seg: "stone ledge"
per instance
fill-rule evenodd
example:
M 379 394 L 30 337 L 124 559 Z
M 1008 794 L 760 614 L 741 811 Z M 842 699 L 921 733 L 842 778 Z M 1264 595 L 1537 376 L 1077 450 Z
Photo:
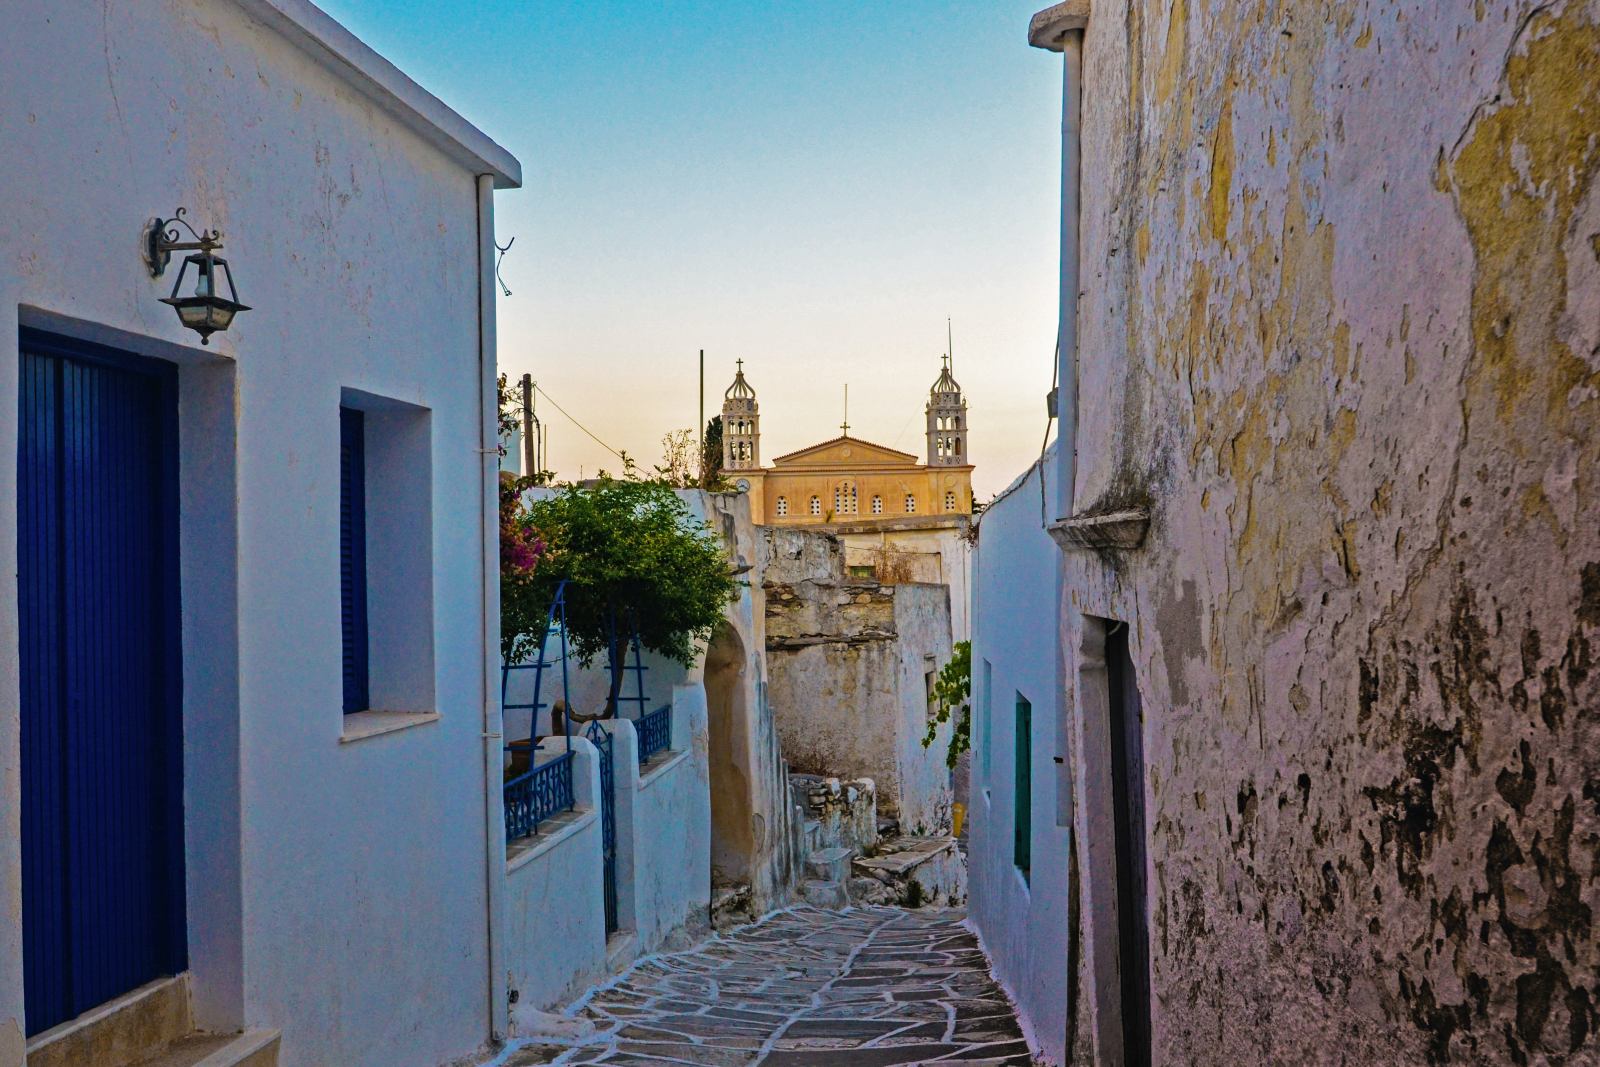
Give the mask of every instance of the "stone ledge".
M 1150 520 L 1148 508 L 1133 508 L 1098 515 L 1080 516 L 1058 520 L 1048 526 L 1048 532 L 1061 548 L 1069 551 L 1089 549 L 1135 549 L 1141 545 L 1148 531 Z
M 435 711 L 416 712 L 370 710 L 344 715 L 342 732 L 339 740 L 342 745 L 439 721 L 440 715 Z
M 1028 41 L 1031 46 L 1058 52 L 1063 50 L 1063 40 L 1069 32 L 1082 30 L 1086 27 L 1091 11 L 1091 0 L 1065 0 L 1032 15 L 1028 31 Z
M 659 752 L 644 764 L 640 771 L 638 788 L 641 792 L 658 782 L 668 771 L 686 761 L 690 755 L 687 750 L 669 750 Z
M 576 807 L 572 810 L 559 813 L 540 822 L 540 831 L 507 844 L 506 874 L 510 875 L 574 837 L 597 820 L 596 812 L 591 808 Z

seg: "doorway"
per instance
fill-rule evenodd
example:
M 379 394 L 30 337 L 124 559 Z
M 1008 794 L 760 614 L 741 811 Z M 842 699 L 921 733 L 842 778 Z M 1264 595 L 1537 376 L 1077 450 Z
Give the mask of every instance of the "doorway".
M 20 642 L 23 919 L 25 1007 L 29 1037 L 187 965 L 182 787 L 182 693 L 178 602 L 177 379 L 173 365 L 25 329 L 19 337 L 18 558 Z
M 752 820 L 752 800 L 748 761 L 749 688 L 745 667 L 745 647 L 737 631 L 725 622 L 718 626 L 707 649 L 704 674 L 708 708 L 708 748 L 711 812 L 711 853 L 713 894 L 720 888 L 750 885 L 755 844 Z
M 1142 707 L 1126 622 L 1109 622 L 1105 624 L 1105 654 L 1113 820 L 1115 829 L 1115 864 L 1122 1030 L 1125 1067 L 1149 1067 L 1151 1056 L 1147 852 L 1144 800 L 1145 780 Z

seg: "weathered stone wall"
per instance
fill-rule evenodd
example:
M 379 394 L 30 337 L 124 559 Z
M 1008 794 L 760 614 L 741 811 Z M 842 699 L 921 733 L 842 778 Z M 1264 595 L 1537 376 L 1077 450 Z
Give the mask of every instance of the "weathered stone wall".
M 789 528 L 766 528 L 766 645 L 773 714 L 785 757 L 794 771 L 826 777 L 871 778 L 877 783 L 879 810 L 899 817 L 906 832 L 935 832 L 949 823 L 950 783 L 942 762 L 943 742 L 928 751 L 920 747 L 926 721 L 925 671 L 940 667 L 950 654 L 948 590 L 942 586 L 907 584 L 894 586 L 844 578 L 844 553 L 838 537 Z
M 1079 513 L 1147 503 L 1154 513 L 1147 545 L 1129 553 L 1068 555 L 1065 578 L 1068 687 L 1082 665 L 1083 614 L 1129 620 L 1145 713 L 1156 1063 L 1576 1063 L 1600 1060 L 1595 909 L 1600 903 L 1600 484 L 1600 3 L 1511 0 L 1285 3 L 1275 0 L 1109 0 L 1095 3 L 1085 44 Z
M 724 613 L 724 622 L 687 680 L 704 682 L 708 695 L 707 786 L 711 793 L 714 895 L 736 884 L 750 889 L 732 910 L 758 915 L 788 903 L 804 858 L 801 820 L 791 801 L 788 774 L 768 693 L 765 594 L 761 578 L 766 565 L 766 545 L 752 519 L 748 494 L 709 494 L 691 490 L 684 495 L 693 512 L 704 519 L 720 534 L 732 562 L 743 571 L 741 595 Z

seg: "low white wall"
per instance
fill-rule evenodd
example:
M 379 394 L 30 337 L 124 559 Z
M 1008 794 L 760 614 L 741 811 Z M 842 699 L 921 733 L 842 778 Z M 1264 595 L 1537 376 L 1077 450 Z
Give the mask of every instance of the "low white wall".
M 969 916 L 990 956 L 996 976 L 1014 1000 L 1031 1042 L 1054 1063 L 1063 1062 L 1067 1004 L 1068 863 L 1070 847 L 1070 784 L 1052 756 L 1066 754 L 1057 647 L 1057 581 L 1060 553 L 1039 521 L 1039 476 L 1037 467 L 993 503 L 982 516 L 974 569 L 973 716 L 968 860 Z M 1014 864 L 1013 839 L 1016 700 L 1020 693 L 1032 706 L 1031 873 L 1027 880 Z
M 512 856 L 507 862 L 503 954 L 510 989 L 520 1005 L 542 1010 L 564 1005 L 579 991 L 603 976 L 606 968 L 606 942 L 602 888 L 602 843 L 599 807 L 601 799 L 598 753 L 590 741 L 576 736 L 571 741 L 577 818 L 564 825 L 541 824 L 539 840 L 528 850 Z M 540 753 L 557 753 L 566 742 L 559 737 L 545 741 Z
M 952 827 L 953 788 L 946 755 L 952 728 L 949 722 L 938 727 L 932 745 L 923 745 L 927 732 L 930 689 L 927 676 L 942 669 L 951 657 L 950 590 L 944 586 L 906 583 L 894 587 L 894 625 L 898 636 L 899 684 L 896 696 L 896 731 L 894 753 L 899 795 L 899 821 L 902 832 L 919 835 L 948 833 Z
M 711 819 L 707 746 L 707 707 L 704 686 L 697 682 L 673 687 L 671 752 L 656 755 L 640 775 L 636 759 L 621 783 L 632 784 L 631 811 L 632 892 L 638 952 L 652 952 L 679 930 L 706 922 L 711 897 L 710 848 Z

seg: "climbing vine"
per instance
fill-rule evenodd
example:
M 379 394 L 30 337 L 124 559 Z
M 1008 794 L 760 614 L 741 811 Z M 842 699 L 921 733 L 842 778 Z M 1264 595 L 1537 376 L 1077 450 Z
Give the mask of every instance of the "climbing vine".
M 935 744 L 938 728 L 948 722 L 953 725 L 946 757 L 947 766 L 954 769 L 961 753 L 970 750 L 971 709 L 970 704 L 971 682 L 971 641 L 961 641 L 954 644 L 952 657 L 940 671 L 934 683 L 926 733 L 922 743 L 925 749 Z

